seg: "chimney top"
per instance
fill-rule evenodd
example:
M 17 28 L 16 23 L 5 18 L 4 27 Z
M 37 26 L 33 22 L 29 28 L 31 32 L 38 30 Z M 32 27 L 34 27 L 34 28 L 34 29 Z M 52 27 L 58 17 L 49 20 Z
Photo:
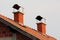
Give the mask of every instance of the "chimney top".
M 17 4 L 14 4 L 13 7 L 14 9 L 19 10 L 19 8 L 22 7 Z
M 22 12 L 23 13 L 24 12 L 24 8 L 21 6 L 17 4 L 14 4 L 12 8 L 13 8 L 13 12 Z
M 36 19 L 40 21 L 44 18 L 43 17 L 42 18 L 39 14 L 36 18 Z
M 42 17 L 39 15 L 36 17 L 37 23 L 46 23 L 46 19 Z

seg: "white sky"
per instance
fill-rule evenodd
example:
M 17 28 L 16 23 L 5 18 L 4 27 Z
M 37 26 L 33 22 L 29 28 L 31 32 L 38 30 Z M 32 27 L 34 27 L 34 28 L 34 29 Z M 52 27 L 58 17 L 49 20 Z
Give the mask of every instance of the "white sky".
M 13 19 L 13 14 L 12 13 L 13 11 L 12 6 L 17 3 L 18 4 L 22 6 L 23 8 L 24 6 L 24 16 L 25 20 L 23 21 L 25 21 L 25 25 L 27 25 L 31 27 L 32 28 L 36 29 L 36 22 L 35 17 L 38 15 L 40 15 L 48 20 L 46 20 L 47 22 L 47 27 L 46 25 L 47 30 L 47 34 L 48 34 L 56 38 L 58 39 L 56 40 L 59 40 L 60 38 L 60 31 L 59 33 L 60 27 L 60 0 L 0 0 L 0 14 L 2 14 L 8 17 Z

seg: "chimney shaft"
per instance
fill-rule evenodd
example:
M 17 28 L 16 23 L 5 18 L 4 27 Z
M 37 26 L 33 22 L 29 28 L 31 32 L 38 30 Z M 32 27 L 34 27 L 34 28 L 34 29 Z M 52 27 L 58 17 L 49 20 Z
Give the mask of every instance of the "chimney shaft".
M 45 34 L 46 34 L 46 24 L 41 22 L 42 23 L 37 23 L 37 30 L 42 33 Z
M 18 12 L 13 12 L 14 14 L 14 21 L 15 21 L 19 23 L 23 24 L 23 15 L 25 15 L 21 12 L 17 11 Z

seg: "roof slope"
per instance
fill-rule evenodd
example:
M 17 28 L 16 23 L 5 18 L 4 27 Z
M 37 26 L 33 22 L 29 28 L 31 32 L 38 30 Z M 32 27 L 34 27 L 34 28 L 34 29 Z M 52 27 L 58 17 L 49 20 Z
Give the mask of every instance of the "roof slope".
M 6 17 L 0 14 L 0 22 L 3 22 L 3 23 L 6 22 L 10 23 L 9 26 L 11 24 L 18 28 L 19 29 L 24 31 L 24 32 L 29 34 L 39 39 L 44 40 L 51 40 L 51 39 L 55 40 L 56 39 L 52 37 L 45 34 L 42 34 L 42 33 L 35 30 L 29 27 L 22 24 L 19 24 L 13 20 Z M 13 26 L 10 27 L 15 28 Z M 3 21 L 3 20 L 4 20 L 5 21 Z M 7 23 L 5 23 L 5 24 L 6 24 Z

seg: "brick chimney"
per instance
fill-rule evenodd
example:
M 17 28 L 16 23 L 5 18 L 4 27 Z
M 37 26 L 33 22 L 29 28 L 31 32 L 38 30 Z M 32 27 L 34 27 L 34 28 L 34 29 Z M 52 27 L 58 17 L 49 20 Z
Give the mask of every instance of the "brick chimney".
M 17 4 L 15 4 L 13 5 L 14 13 L 13 11 L 14 15 L 14 21 L 15 21 L 20 24 L 23 24 L 24 19 L 23 21 L 23 14 L 24 16 L 23 12 L 20 11 L 23 10 L 22 7 Z M 20 9 L 20 10 L 19 11 L 19 9 Z
M 14 14 L 14 21 L 15 21 L 19 23 L 23 24 L 23 15 L 25 15 L 21 12 L 17 11 L 18 12 L 13 12 Z
M 47 20 L 39 15 L 36 17 L 37 21 L 37 30 L 42 33 L 45 34 L 46 34 L 46 25 L 45 23 L 46 21 Z
M 42 33 L 45 34 L 46 34 L 46 24 L 42 22 L 38 23 L 37 24 L 37 30 Z

